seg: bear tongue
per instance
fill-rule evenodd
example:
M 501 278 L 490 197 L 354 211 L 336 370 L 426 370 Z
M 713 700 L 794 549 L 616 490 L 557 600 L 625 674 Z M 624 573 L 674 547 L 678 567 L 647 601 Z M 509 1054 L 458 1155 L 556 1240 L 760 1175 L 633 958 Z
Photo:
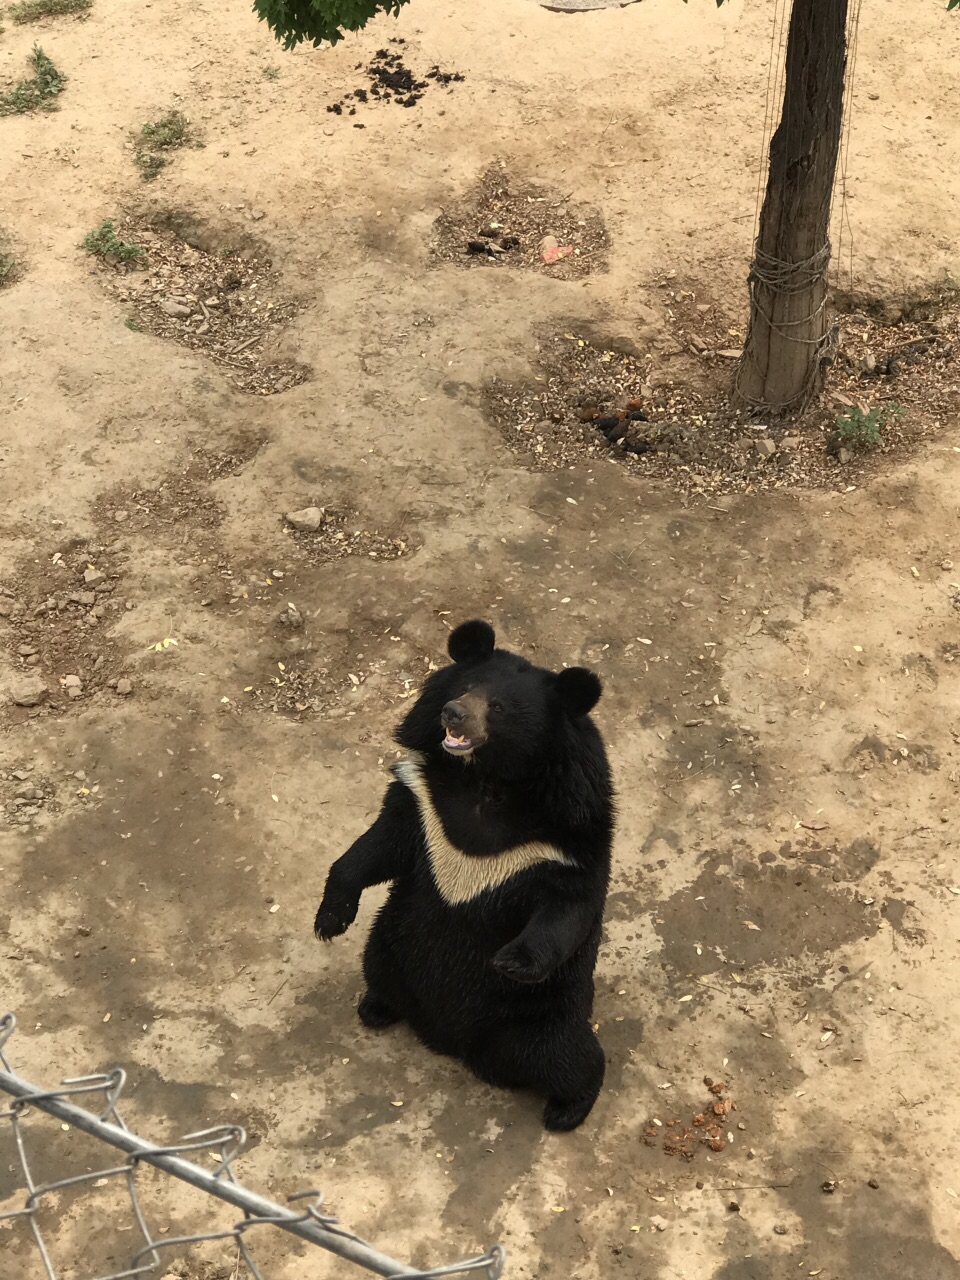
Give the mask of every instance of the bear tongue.
M 471 744 L 471 739 L 464 737 L 460 737 L 447 730 L 444 742 L 445 746 L 457 748 L 468 748 Z

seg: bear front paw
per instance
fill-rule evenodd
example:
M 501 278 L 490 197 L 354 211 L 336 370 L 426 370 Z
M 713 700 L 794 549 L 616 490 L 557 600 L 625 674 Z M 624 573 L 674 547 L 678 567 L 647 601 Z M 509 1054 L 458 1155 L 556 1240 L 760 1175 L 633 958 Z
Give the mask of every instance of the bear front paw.
M 317 938 L 322 941 L 329 941 L 345 932 L 356 917 L 359 903 L 335 902 L 329 903 L 324 901 L 319 908 L 315 920 L 314 931 Z
M 518 982 L 534 984 L 541 982 L 548 976 L 548 971 L 542 963 L 533 957 L 525 947 L 519 947 L 514 944 L 509 944 L 493 956 L 493 966 L 502 975 Z

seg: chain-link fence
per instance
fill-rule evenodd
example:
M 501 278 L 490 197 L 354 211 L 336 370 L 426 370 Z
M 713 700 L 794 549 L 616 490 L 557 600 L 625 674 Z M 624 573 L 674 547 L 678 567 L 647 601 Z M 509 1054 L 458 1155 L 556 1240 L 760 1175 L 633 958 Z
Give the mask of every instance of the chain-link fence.
M 67 1079 L 55 1089 L 44 1089 L 18 1076 L 12 1069 L 5 1050 L 16 1025 L 13 1015 L 0 1016 L 0 1107 L 3 1093 L 13 1099 L 6 1110 L 0 1109 L 0 1137 L 9 1123 L 16 1158 L 13 1168 L 26 1195 L 21 1206 L 3 1210 L 3 1204 L 19 1200 L 18 1194 L 0 1201 L 0 1221 L 24 1228 L 49 1280 L 62 1280 L 54 1265 L 48 1239 L 50 1228 L 42 1225 L 63 1191 L 99 1187 L 113 1181 L 125 1190 L 136 1239 L 123 1268 L 82 1280 L 120 1280 L 156 1274 L 188 1246 L 218 1241 L 236 1246 L 236 1275 L 266 1280 L 251 1251 L 257 1236 L 279 1229 L 385 1277 L 433 1277 L 472 1272 L 489 1280 L 498 1280 L 503 1268 L 503 1249 L 494 1245 L 485 1255 L 425 1271 L 391 1259 L 357 1236 L 339 1226 L 336 1218 L 322 1211 L 322 1196 L 314 1190 L 290 1197 L 288 1205 L 280 1205 L 244 1187 L 234 1175 L 233 1164 L 246 1139 L 240 1126 L 223 1126 L 187 1135 L 175 1144 L 159 1146 L 136 1135 L 124 1123 L 117 1109 L 126 1078 L 120 1067 L 106 1074 Z M 171 1237 L 152 1231 L 138 1192 L 138 1171 L 146 1164 L 237 1208 L 244 1216 L 228 1228 Z M 35 1136 L 23 1121 L 33 1107 L 123 1154 L 109 1166 L 53 1180 L 35 1181 L 30 1160 L 36 1164 Z M 210 1152 L 217 1160 L 213 1173 L 190 1158 Z M 79 1097 L 96 1099 L 97 1114 L 76 1104 Z

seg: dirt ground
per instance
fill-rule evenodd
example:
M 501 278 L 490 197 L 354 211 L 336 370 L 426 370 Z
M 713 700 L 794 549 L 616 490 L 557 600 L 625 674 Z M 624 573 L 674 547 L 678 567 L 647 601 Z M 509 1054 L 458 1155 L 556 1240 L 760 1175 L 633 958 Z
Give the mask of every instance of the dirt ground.
M 540 334 L 569 328 L 632 346 L 653 380 L 670 375 L 669 273 L 743 317 L 774 6 L 657 0 L 575 17 L 524 0 L 454 6 L 423 0 L 334 49 L 283 54 L 245 8 L 158 0 L 135 7 L 97 0 L 88 19 L 9 25 L 0 38 L 0 75 L 18 79 L 35 38 L 69 78 L 56 113 L 0 118 L 0 228 L 20 266 L 0 295 L 0 688 L 34 677 L 49 689 L 39 706 L 0 708 L 0 1005 L 20 1018 L 10 1057 L 25 1076 L 45 1083 L 119 1063 L 129 1068 L 127 1123 L 158 1140 L 233 1120 L 249 1130 L 239 1177 L 274 1198 L 317 1185 L 341 1220 L 390 1255 L 427 1268 L 503 1242 L 509 1277 L 665 1280 L 960 1278 L 960 1170 L 955 1139 L 960 883 L 956 800 L 960 763 L 960 429 L 948 412 L 916 449 L 835 487 L 696 497 L 600 457 L 545 471 L 512 447 L 485 410 L 489 382 L 532 379 Z M 610 1062 L 605 1090 L 587 1125 L 570 1137 L 547 1136 L 534 1099 L 492 1091 L 397 1030 L 375 1036 L 356 1021 L 360 951 L 378 893 L 343 940 L 321 949 L 310 930 L 327 869 L 377 810 L 396 719 L 458 619 L 489 617 L 505 642 L 544 664 L 589 663 L 607 683 L 599 715 L 615 765 L 621 812 L 595 1014 Z M 842 253 L 861 292 L 893 305 L 959 268 L 954 221 L 960 190 L 960 127 L 954 105 L 960 27 L 935 0 L 910 7 L 879 0 L 862 11 Z M 176 278 L 124 299 L 117 274 L 77 248 L 105 218 L 180 227 L 197 253 L 228 250 L 268 264 L 280 316 L 246 352 L 176 340 L 175 326 L 139 322 Z M 498 164 L 519 183 L 541 184 L 600 216 L 607 238 L 595 261 L 458 263 L 434 252 L 434 222 Z M 133 1222 L 97 1195 L 44 1208 L 60 1275 L 78 1280 L 119 1268 Z M 328 112 L 367 78 L 358 69 L 394 36 L 419 77 L 436 65 L 465 79 L 431 83 L 411 108 L 378 101 Z M 130 133 L 176 106 L 202 135 L 146 184 L 135 167 Z M 233 1219 L 179 1187 L 148 1182 L 144 1203 L 159 1229 L 173 1236 Z M 317 1250 L 262 1236 L 256 1253 L 270 1280 L 318 1280 L 350 1270 Z M 38 1167 L 60 1177 L 107 1162 L 73 1133 L 32 1121 Z M 172 1275 L 211 1280 L 235 1275 L 235 1251 L 216 1245 L 167 1258 Z M 22 1232 L 0 1225 L 0 1271 L 29 1280 L 42 1274 Z M 733 1101 L 711 1145 L 692 1120 L 715 1102 L 707 1076 Z M 315 504 L 328 509 L 317 535 L 291 533 L 282 513 Z M 0 1211 L 13 1205 L 12 1148 L 0 1152 Z M 246 358 L 306 378 L 245 381 Z M 152 278 L 142 265 L 122 278 L 142 291 Z

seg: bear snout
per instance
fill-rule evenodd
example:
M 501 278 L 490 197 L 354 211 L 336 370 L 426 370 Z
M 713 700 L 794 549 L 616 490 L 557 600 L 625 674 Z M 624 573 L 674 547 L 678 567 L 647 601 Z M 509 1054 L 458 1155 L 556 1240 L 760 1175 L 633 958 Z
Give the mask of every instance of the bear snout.
M 447 753 L 464 756 L 471 755 L 475 748 L 482 746 L 486 740 L 486 701 L 483 696 L 471 691 L 447 702 L 441 710 L 440 719 L 445 736 L 442 744 Z
M 457 731 L 463 726 L 467 716 L 467 710 L 458 701 L 451 701 L 444 706 L 441 712 L 441 722 L 444 728 Z

